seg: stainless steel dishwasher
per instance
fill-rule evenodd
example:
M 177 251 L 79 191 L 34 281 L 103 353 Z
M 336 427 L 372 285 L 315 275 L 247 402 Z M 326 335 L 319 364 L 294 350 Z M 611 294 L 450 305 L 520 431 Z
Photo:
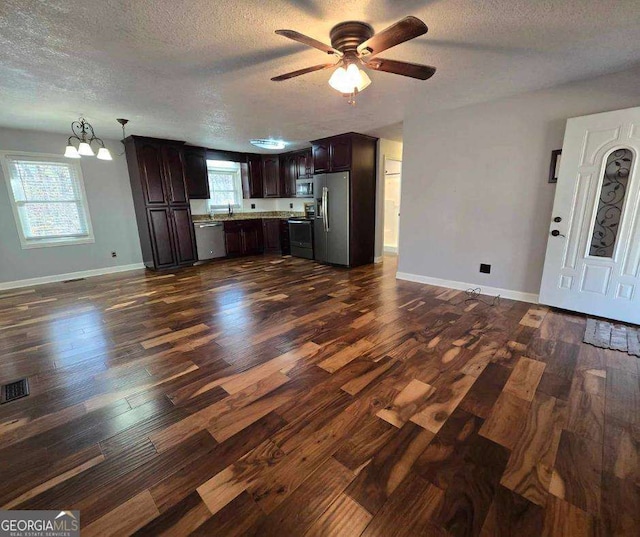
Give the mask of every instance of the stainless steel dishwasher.
M 200 261 L 222 257 L 226 257 L 226 251 L 223 222 L 200 222 L 194 224 L 198 258 Z

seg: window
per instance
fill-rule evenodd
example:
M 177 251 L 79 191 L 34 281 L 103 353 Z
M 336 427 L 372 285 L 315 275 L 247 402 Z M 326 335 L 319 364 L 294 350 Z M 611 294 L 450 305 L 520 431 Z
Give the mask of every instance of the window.
M 210 195 L 209 206 L 210 210 L 216 210 L 227 209 L 230 203 L 232 208 L 237 208 L 241 207 L 242 201 L 242 189 L 240 167 L 238 163 L 225 161 L 207 160 L 208 175 L 210 190 Z
M 598 257 L 613 258 L 621 222 L 626 193 L 628 192 L 630 172 L 632 168 L 633 154 L 630 149 L 622 148 L 611 153 L 607 160 L 600 192 L 595 220 L 592 233 L 589 255 Z
M 76 244 L 94 242 L 80 165 L 60 157 L 17 153 L 2 155 L 2 165 L 10 196 L 21 242 L 23 248 Z

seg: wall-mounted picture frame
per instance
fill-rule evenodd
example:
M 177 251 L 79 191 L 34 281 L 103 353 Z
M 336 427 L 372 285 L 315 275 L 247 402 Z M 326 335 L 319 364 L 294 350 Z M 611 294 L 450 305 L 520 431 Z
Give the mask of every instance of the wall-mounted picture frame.
M 549 172 L 548 183 L 558 183 L 558 178 L 559 172 L 561 159 L 562 149 L 552 150 L 552 153 Z

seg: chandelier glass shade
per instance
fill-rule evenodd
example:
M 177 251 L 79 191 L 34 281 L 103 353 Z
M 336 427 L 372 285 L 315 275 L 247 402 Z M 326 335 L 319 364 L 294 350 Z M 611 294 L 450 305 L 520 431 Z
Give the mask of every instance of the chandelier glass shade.
M 64 156 L 68 158 L 73 158 L 77 159 L 83 156 L 96 156 L 93 148 L 91 144 L 95 143 L 99 146 L 97 158 L 101 160 L 112 160 L 112 156 L 102 140 L 95 135 L 93 128 L 84 118 L 80 118 L 78 121 L 74 121 L 71 125 L 72 135 L 68 138 L 68 142 L 65 151 Z M 72 144 L 75 140 L 78 144 L 77 148 Z

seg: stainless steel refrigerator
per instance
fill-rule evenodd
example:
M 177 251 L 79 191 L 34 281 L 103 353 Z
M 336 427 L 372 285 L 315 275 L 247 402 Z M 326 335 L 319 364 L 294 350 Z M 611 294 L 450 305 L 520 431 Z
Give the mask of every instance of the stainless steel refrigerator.
M 324 263 L 349 266 L 350 262 L 349 250 L 350 234 L 349 226 L 350 188 L 350 181 L 349 172 L 337 172 L 339 173 L 319 174 L 314 176 L 314 194 L 316 205 L 314 228 L 314 254 L 315 260 Z

